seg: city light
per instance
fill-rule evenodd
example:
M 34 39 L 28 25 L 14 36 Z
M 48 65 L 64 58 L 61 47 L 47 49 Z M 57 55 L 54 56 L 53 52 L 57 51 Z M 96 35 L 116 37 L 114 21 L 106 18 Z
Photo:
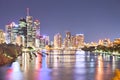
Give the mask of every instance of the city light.
M 85 40 L 85 34 L 78 34 L 78 33 L 74 35 L 69 31 L 68 30 L 65 34 L 65 36 L 64 38 L 60 32 L 56 33 L 53 38 L 53 41 L 50 41 L 50 37 L 44 34 L 45 35 L 41 35 L 40 32 L 41 28 L 40 27 L 40 22 L 38 19 L 34 20 L 33 16 L 30 16 L 29 13 L 29 8 L 27 8 L 27 14 L 26 18 L 20 18 L 18 24 L 14 22 L 12 22 L 9 24 L 5 26 L 5 31 L 1 30 L 0 31 L 0 44 L 4 43 L 17 45 L 22 47 L 22 58 L 21 62 L 22 66 L 16 61 L 12 63 L 12 66 L 8 71 L 12 76 L 14 79 L 12 80 L 17 79 L 14 77 L 18 71 L 21 75 L 21 69 L 27 76 L 27 74 L 31 68 L 31 62 L 36 70 L 38 71 L 36 75 L 34 75 L 41 79 L 48 79 L 50 75 L 47 74 L 50 72 L 43 74 L 45 73 L 39 73 L 39 71 L 49 71 L 48 64 L 53 64 L 51 65 L 53 68 L 66 67 L 71 67 L 71 62 L 72 64 L 72 68 L 74 65 L 74 74 L 86 74 L 87 70 L 84 68 L 89 67 L 90 67 L 90 70 L 89 72 L 95 72 L 95 79 L 100 80 L 101 80 L 99 77 L 103 78 L 103 73 L 104 63 L 103 58 L 99 53 L 104 55 L 105 54 L 109 54 L 110 56 L 107 55 L 107 57 L 109 61 L 112 60 L 113 66 L 112 64 L 112 69 L 114 69 L 116 68 L 115 63 L 116 58 L 112 56 L 120 56 L 119 51 L 120 53 L 119 49 L 120 39 L 118 38 L 114 39 L 114 41 L 112 41 L 108 38 L 98 40 L 98 42 L 92 42 L 86 43 Z M 97 61 L 92 57 L 93 53 L 95 54 L 94 57 L 95 57 Z M 59 73 L 54 73 L 53 71 L 53 75 L 59 75 Z M 88 56 L 86 53 L 86 52 L 90 52 Z M 96 70 L 92 69 L 94 67 L 96 67 Z M 85 77 L 82 77 L 82 79 L 85 79 Z M 52 57 L 50 56 L 51 54 L 53 55 Z M 47 56 L 51 57 L 49 61 L 49 57 Z M 39 52 L 39 54 L 35 53 L 38 52 Z M 43 76 L 39 76 L 39 74 L 41 75 Z M 86 63 L 84 62 L 89 61 Z M 7 56 L 6 53 L 5 56 Z M 34 53 L 34 58 L 33 56 Z M 82 68 L 84 69 L 79 69 Z M 36 58 L 35 56 L 36 54 Z M 34 63 L 35 61 L 35 65 Z

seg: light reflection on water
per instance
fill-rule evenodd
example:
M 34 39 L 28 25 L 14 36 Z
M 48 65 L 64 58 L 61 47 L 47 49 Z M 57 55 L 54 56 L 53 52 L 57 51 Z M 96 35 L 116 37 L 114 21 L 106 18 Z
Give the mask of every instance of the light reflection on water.
M 20 66 L 18 62 L 13 62 L 11 67 L 7 70 L 6 80 L 23 80 L 23 75 L 20 69 Z
M 104 74 L 102 73 L 104 73 L 103 70 L 104 66 L 103 65 L 103 60 L 102 56 L 99 55 L 98 58 L 96 69 L 96 73 L 95 80 L 99 80 L 103 79 Z
M 31 60 L 29 55 L 28 54 L 24 54 L 21 58 L 19 57 L 17 61 L 12 63 L 10 67 L 3 66 L 5 67 L 0 67 L 0 73 L 2 75 L 3 75 L 0 79 L 1 80 L 111 80 L 112 74 L 113 76 L 113 72 L 116 68 L 120 68 L 119 64 L 120 64 L 119 60 L 117 57 L 113 56 L 112 58 L 108 55 L 100 55 L 92 53 L 86 53 L 82 51 L 77 51 L 75 54 L 75 51 L 72 51 L 72 54 L 71 51 L 53 51 L 55 52 L 48 54 L 50 55 L 43 56 L 39 54 L 38 53 L 36 58 L 34 55 L 32 60 Z M 4 72 L 6 73 L 4 73 L 1 73 L 2 72 Z M 55 55 L 52 54 L 55 53 Z M 4 71 L 6 69 L 6 72 Z

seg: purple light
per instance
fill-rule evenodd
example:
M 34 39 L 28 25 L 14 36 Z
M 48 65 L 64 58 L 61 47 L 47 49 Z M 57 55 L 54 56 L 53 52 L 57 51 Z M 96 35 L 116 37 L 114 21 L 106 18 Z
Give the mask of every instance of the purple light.
M 43 35 L 44 40 L 46 37 L 46 35 Z

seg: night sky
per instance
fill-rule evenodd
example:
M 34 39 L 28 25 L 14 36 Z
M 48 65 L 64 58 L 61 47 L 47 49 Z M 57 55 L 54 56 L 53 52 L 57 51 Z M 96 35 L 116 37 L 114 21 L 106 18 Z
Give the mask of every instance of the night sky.
M 5 29 L 5 25 L 8 24 L 13 21 L 17 23 L 21 17 L 26 17 L 26 8 L 29 8 L 30 10 L 30 15 L 33 16 L 34 19 L 36 19 L 40 20 L 41 24 L 41 34 L 44 34 L 50 36 L 50 39 L 53 40 L 53 38 L 54 34 L 58 33 L 58 32 L 62 34 L 64 38 L 66 30 L 67 31 L 70 31 L 73 35 L 77 34 L 81 34 L 81 33 L 85 35 L 85 41 L 88 42 L 94 41 L 96 42 L 100 39 L 109 38 L 112 40 L 113 40 L 120 37 L 120 0 L 0 0 L 0 27 L 1 29 Z

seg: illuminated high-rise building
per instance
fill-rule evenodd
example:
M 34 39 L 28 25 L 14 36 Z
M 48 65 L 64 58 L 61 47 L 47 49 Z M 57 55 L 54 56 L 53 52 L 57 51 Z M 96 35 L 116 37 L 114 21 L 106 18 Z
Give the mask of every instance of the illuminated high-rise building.
M 75 48 L 73 49 L 77 48 L 80 48 L 84 46 L 84 34 L 76 34 L 75 36 L 71 36 L 71 33 L 69 32 L 66 33 L 66 38 L 64 40 L 64 44 L 63 44 L 65 48 L 69 48 L 67 49 L 71 48 L 69 49 Z
M 40 21 L 39 20 L 35 20 L 33 23 L 33 17 L 29 15 L 29 8 L 27 8 L 27 14 L 26 18 L 22 18 L 19 20 L 19 24 L 17 26 L 14 22 L 10 23 L 12 24 L 6 25 L 6 41 L 7 43 L 11 43 L 16 44 L 16 39 L 17 37 L 18 39 L 17 40 L 18 41 L 20 41 L 19 42 L 22 46 L 27 47 L 31 46 L 32 48 L 32 46 L 37 47 L 39 47 L 40 43 Z M 18 40 L 19 38 L 20 39 L 19 37 L 20 35 L 21 39 L 22 40 Z M 20 42 L 21 41 L 23 42 Z
M 66 32 L 66 38 L 64 40 L 64 47 L 67 48 L 72 46 L 71 41 L 71 33 L 70 32 Z
M 12 29 L 11 33 L 12 31 L 12 36 L 11 40 L 12 44 L 16 44 L 15 41 L 19 31 L 19 26 L 14 22 L 10 23 L 12 24 Z
M 32 44 L 36 47 L 38 47 L 40 45 L 39 41 L 40 43 L 40 38 L 39 40 L 40 34 L 40 21 L 39 20 L 35 20 L 34 23 L 33 32 L 32 30 L 33 34 L 32 32 L 33 41 L 34 43 Z
M 66 38 L 69 39 L 71 38 L 71 33 L 70 32 L 66 32 Z
M 84 34 L 76 34 L 76 44 L 77 48 L 80 48 L 84 46 Z
M 50 44 L 50 40 L 49 36 L 45 36 L 44 39 L 45 37 L 45 45 L 49 45 Z
M 60 33 L 59 33 L 55 35 L 54 38 L 54 48 L 61 48 L 62 46 L 62 37 Z
M 44 48 L 45 46 L 50 44 L 50 41 L 49 36 L 43 35 L 41 35 L 40 40 L 39 47 Z
M 22 18 L 19 20 L 19 30 L 17 36 L 21 35 L 23 42 L 22 41 L 22 46 L 27 47 L 27 26 L 26 19 Z
M 27 25 L 27 46 L 32 46 L 33 44 L 32 31 L 33 24 L 32 23 L 32 16 L 28 16 L 26 17 Z
M 76 36 L 71 36 L 71 41 L 72 47 L 76 48 L 77 47 L 76 40 Z
M 15 41 L 17 35 L 19 31 L 19 27 L 18 26 L 15 22 L 12 22 L 8 25 L 6 25 L 6 43 L 9 43 L 16 44 Z
M 31 16 L 29 16 L 29 8 L 27 8 L 27 14 L 26 18 L 27 28 L 27 48 L 29 46 L 33 46 L 33 42 L 32 31 L 33 27 L 32 29 L 33 25 L 33 17 Z
M 34 26 L 36 29 L 36 35 L 34 36 L 39 37 L 40 35 L 40 21 L 39 20 L 35 20 L 34 22 Z
M 11 43 L 12 35 L 12 26 L 9 24 L 5 26 L 6 34 L 6 41 L 7 45 L 9 43 Z
M 3 30 L 0 30 L 0 44 L 3 43 L 5 43 L 5 34 Z
M 15 41 L 17 45 L 22 46 L 20 45 L 24 45 L 22 35 L 17 35 L 16 37 L 16 41 Z

